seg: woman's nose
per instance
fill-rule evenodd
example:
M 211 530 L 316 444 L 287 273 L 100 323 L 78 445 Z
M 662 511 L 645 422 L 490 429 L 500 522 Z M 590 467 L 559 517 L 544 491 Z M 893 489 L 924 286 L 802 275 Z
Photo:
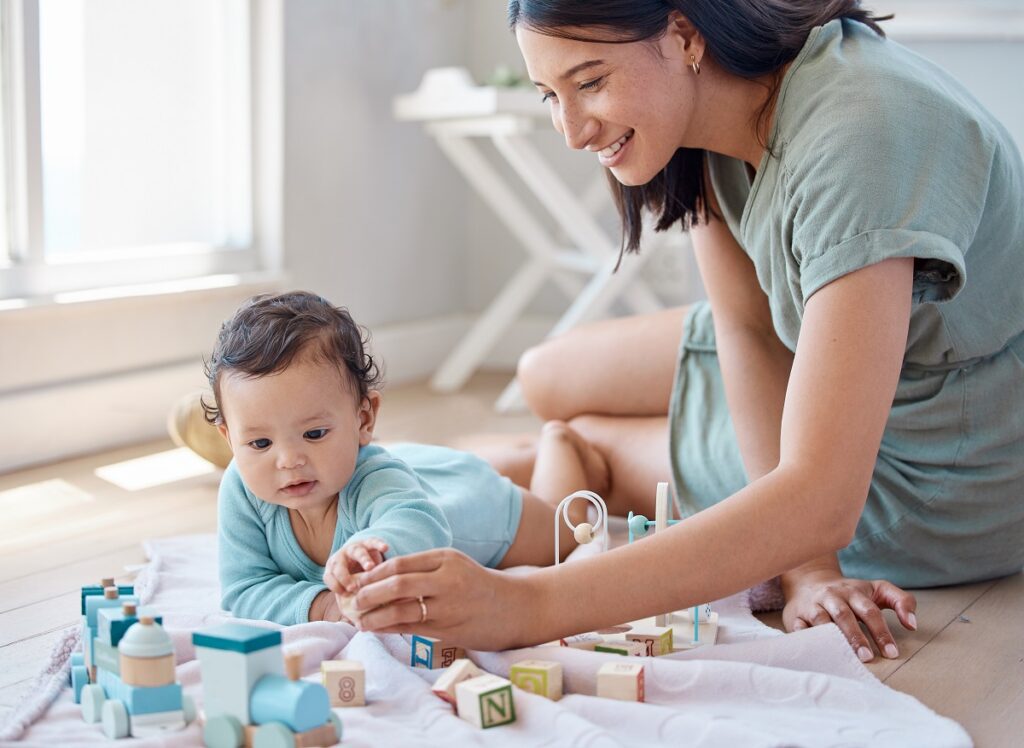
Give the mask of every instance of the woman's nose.
M 568 147 L 575 150 L 583 149 L 591 141 L 595 129 L 593 119 L 586 116 L 577 109 L 569 109 L 563 107 L 560 111 L 555 127 L 563 136 Z

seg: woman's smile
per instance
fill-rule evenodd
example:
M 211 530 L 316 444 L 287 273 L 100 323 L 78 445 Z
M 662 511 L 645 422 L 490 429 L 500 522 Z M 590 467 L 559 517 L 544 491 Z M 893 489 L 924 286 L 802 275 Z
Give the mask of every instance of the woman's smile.
M 598 151 L 598 159 L 602 166 L 610 168 L 620 163 L 625 157 L 625 153 L 635 131 L 631 129 L 621 137 L 604 148 Z

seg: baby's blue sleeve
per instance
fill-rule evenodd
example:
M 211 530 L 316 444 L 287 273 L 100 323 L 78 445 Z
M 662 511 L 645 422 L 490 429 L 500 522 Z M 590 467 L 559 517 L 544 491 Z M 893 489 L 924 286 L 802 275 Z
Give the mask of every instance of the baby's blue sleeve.
M 309 608 L 314 598 L 326 587 L 322 584 L 293 578 L 279 568 L 271 553 L 264 523 L 258 512 L 255 497 L 250 498 L 233 462 L 226 471 L 221 482 L 218 503 L 218 545 L 222 606 L 238 618 L 267 620 L 286 625 L 308 622 Z
M 344 545 L 363 539 L 374 537 L 384 540 L 390 547 L 385 557 L 400 556 L 431 549 L 452 546 L 452 534 L 449 524 L 442 510 L 429 499 L 428 492 L 409 466 L 397 459 L 378 460 L 353 482 L 347 494 L 348 499 L 341 511 L 347 513 L 356 530 L 346 541 Z

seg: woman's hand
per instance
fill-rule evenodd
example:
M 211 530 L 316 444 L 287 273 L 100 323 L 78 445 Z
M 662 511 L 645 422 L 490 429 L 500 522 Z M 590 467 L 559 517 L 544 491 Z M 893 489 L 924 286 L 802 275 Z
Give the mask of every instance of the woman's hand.
M 393 558 L 358 577 L 359 590 L 355 602 L 361 613 L 359 629 L 380 633 L 414 633 L 443 639 L 463 647 L 482 650 L 499 650 L 520 645 L 528 639 L 529 611 L 532 594 L 528 575 L 516 576 L 485 568 L 461 552 L 449 547 Z
M 329 558 L 325 566 L 323 580 L 328 589 L 337 595 L 354 594 L 357 588 L 354 578 L 355 573 L 369 570 L 381 564 L 388 549 L 388 544 L 379 538 L 365 538 L 345 545 Z
M 906 629 L 917 630 L 915 596 L 885 580 L 861 580 L 844 577 L 838 569 L 826 567 L 810 570 L 802 568 L 783 576 L 783 591 L 787 601 L 783 613 L 784 626 L 790 631 L 835 622 L 843 633 L 861 661 L 866 662 L 874 658 L 870 644 L 860 625 L 864 624 L 882 655 L 890 659 L 898 657 L 899 653 L 892 634 L 881 612 L 885 608 L 893 609 L 901 623 Z

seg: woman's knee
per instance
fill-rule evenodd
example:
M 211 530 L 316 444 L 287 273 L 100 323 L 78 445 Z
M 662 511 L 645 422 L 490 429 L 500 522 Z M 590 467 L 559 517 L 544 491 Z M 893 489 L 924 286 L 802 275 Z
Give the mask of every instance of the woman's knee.
M 517 379 L 524 398 L 531 411 L 545 421 L 564 420 L 574 415 L 566 409 L 567 402 L 564 386 L 567 379 L 566 372 L 561 371 L 559 346 L 558 339 L 542 343 L 525 351 L 519 359 L 517 367 Z

